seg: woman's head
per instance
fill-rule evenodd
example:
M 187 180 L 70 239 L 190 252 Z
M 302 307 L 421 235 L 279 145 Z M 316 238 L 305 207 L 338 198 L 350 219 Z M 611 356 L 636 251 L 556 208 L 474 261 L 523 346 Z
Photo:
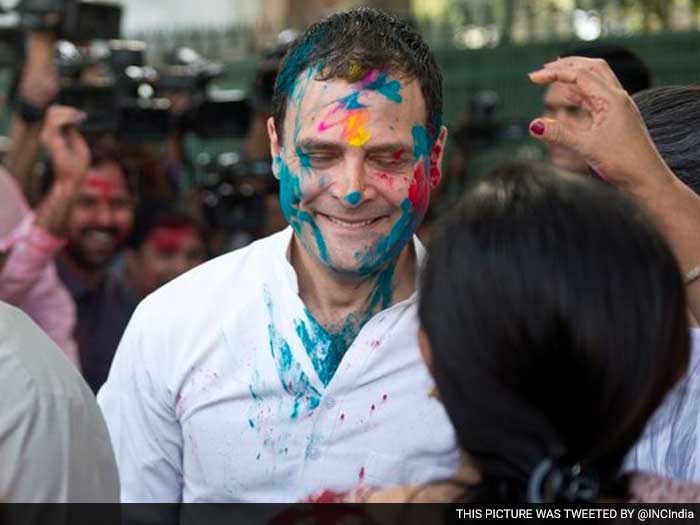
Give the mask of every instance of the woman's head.
M 700 119 L 700 86 L 664 86 L 643 91 L 634 95 L 634 100 L 640 111 L 654 143 L 665 161 L 677 177 L 695 192 L 700 194 L 700 129 L 697 124 Z
M 637 440 L 650 416 L 688 364 L 688 343 L 683 282 L 671 250 L 643 213 L 620 192 L 596 180 L 564 174 L 542 164 L 518 163 L 503 167 L 473 184 L 432 245 L 422 284 L 420 320 L 431 347 L 431 363 L 440 396 L 456 429 L 460 444 L 470 455 L 485 481 L 504 481 L 511 497 L 523 498 L 532 470 L 547 457 L 560 456 L 598 472 L 604 488 L 616 478 L 625 454 Z

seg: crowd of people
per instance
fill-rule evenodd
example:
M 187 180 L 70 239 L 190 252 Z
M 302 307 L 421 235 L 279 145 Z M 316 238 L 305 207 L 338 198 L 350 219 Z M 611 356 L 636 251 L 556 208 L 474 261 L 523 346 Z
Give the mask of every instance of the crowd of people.
M 378 10 L 360 7 L 314 23 L 290 45 L 279 65 L 273 96 L 254 132 L 267 131 L 272 171 L 279 184 L 278 208 L 288 227 L 209 260 L 207 227 L 185 191 L 165 199 L 144 198 L 129 162 L 114 143 L 87 141 L 78 128 L 85 115 L 76 108 L 47 105 L 42 120 L 18 126 L 41 143 L 51 162 L 52 184 L 39 198 L 13 169 L 23 157 L 14 153 L 0 177 L 0 301 L 0 431 L 0 501 L 67 502 L 487 502 L 491 503 L 700 502 L 700 327 L 700 134 L 700 88 L 693 86 L 652 87 L 642 61 L 624 49 L 601 47 L 563 56 L 528 75 L 531 82 L 546 87 L 543 114 L 530 123 L 530 135 L 546 146 L 551 162 L 511 161 L 470 182 L 458 202 L 432 229 L 426 248 L 417 236 L 440 181 L 448 131 L 442 122 L 442 73 L 428 45 L 408 24 Z

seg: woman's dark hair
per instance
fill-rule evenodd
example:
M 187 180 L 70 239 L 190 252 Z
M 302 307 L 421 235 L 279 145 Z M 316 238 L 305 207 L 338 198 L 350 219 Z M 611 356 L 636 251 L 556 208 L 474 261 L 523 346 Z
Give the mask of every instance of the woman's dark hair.
M 624 456 L 640 436 L 647 421 L 688 365 L 689 345 L 684 287 L 676 260 L 664 239 L 640 209 L 619 191 L 597 180 L 567 174 L 543 164 L 521 162 L 503 166 L 471 186 L 432 244 L 423 277 L 419 316 L 432 347 L 432 364 L 438 391 L 457 433 L 460 446 L 470 455 L 484 482 L 466 495 L 473 500 L 527 501 L 527 485 L 535 467 L 548 457 L 564 457 L 567 462 L 597 473 L 602 494 L 620 494 L 618 477 Z
M 679 179 L 696 193 L 700 194 L 700 129 L 697 124 L 700 120 L 700 86 L 666 86 L 642 91 L 633 97 L 640 111 L 654 143 L 665 162 Z

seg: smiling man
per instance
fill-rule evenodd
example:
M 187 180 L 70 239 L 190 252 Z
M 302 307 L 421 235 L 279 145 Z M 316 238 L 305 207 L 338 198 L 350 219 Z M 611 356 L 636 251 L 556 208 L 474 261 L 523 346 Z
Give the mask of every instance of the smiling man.
M 57 268 L 59 276 L 75 301 L 77 309 L 77 320 L 75 332 L 82 372 L 86 380 L 95 393 L 100 388 L 106 379 L 112 360 L 122 334 L 137 303 L 123 281 L 108 271 L 109 266 L 123 245 L 132 228 L 134 215 L 134 197 L 127 183 L 127 176 L 115 151 L 104 146 L 92 147 L 91 164 L 84 181 L 71 206 L 66 223 L 66 246 L 57 258 Z
M 454 433 L 440 403 L 430 395 L 434 385 L 421 359 L 417 341 L 416 280 L 425 252 L 413 234 L 427 211 L 431 188 L 439 183 L 446 130 L 441 125 L 442 92 L 440 72 L 428 47 L 410 27 L 376 10 L 363 8 L 334 16 L 309 28 L 289 51 L 280 68 L 269 126 L 274 173 L 280 180 L 280 206 L 291 228 L 207 263 L 164 286 L 142 302 L 129 325 L 99 399 L 109 427 L 119 465 L 123 501 L 294 501 L 323 489 L 342 490 L 352 486 L 423 482 L 451 475 L 458 462 Z

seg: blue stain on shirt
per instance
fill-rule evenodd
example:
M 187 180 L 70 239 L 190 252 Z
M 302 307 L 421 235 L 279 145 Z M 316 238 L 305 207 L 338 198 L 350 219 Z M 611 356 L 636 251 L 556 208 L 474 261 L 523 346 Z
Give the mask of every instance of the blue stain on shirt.
M 350 193 L 346 195 L 345 200 L 352 205 L 355 206 L 359 203 L 362 197 L 361 193 L 356 191 Z
M 268 331 L 271 353 L 276 365 L 278 375 L 284 391 L 293 398 L 293 408 L 290 418 L 295 421 L 300 416 L 309 414 L 320 405 L 321 394 L 311 384 L 306 374 L 302 371 L 301 366 L 294 358 L 288 342 L 283 338 L 274 325 L 273 316 L 273 308 L 269 292 L 264 290 L 265 300 L 270 318 L 268 326 Z
M 342 327 L 336 331 L 327 330 L 306 310 L 308 324 L 301 320 L 295 320 L 296 331 L 308 355 L 321 382 L 327 387 L 336 372 L 343 357 L 354 340 L 360 327 L 355 316 L 351 314 Z
M 392 281 L 395 267 L 393 263 L 377 275 L 375 287 L 370 297 L 368 309 L 361 317 L 355 314 L 350 314 L 342 325 L 325 327 L 320 324 L 308 310 L 306 310 L 306 321 L 298 319 L 294 321 L 297 333 L 308 355 L 321 382 L 327 387 L 334 376 L 344 356 L 356 338 L 362 328 L 376 312 L 388 308 L 392 303 L 393 290 Z

